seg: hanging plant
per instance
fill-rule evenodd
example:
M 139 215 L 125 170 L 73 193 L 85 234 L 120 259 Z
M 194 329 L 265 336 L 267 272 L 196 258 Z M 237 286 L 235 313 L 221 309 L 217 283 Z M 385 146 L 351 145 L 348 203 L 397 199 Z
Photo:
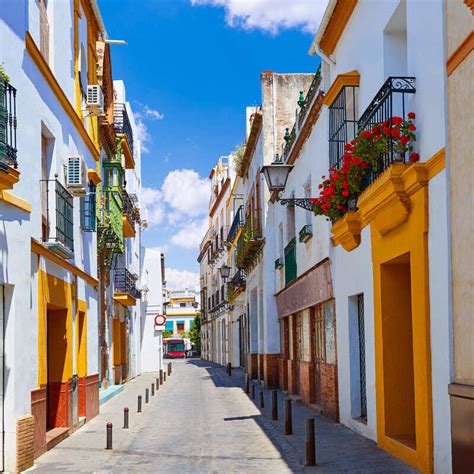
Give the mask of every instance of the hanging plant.
M 391 153 L 394 162 L 404 162 L 407 155 L 410 162 L 419 162 L 419 155 L 414 150 L 414 143 L 416 139 L 415 113 L 411 112 L 407 115 L 407 121 L 397 115 L 383 122 L 372 125 L 371 129 L 363 130 L 349 143 L 345 145 L 345 151 L 342 157 L 342 166 L 337 169 L 332 166 L 329 170 L 329 177 L 323 176 L 323 182 L 319 185 L 320 193 L 318 197 L 312 199 L 315 214 L 325 216 L 333 222 L 342 217 L 349 209 L 351 203 L 355 201 L 362 190 L 366 174 L 370 171 L 376 173 L 382 171 L 383 164 L 381 160 L 381 156 Z
M 4 80 L 3 81 L 8 83 L 10 81 L 9 77 L 6 73 L 3 64 L 4 63 L 0 64 L 0 79 Z

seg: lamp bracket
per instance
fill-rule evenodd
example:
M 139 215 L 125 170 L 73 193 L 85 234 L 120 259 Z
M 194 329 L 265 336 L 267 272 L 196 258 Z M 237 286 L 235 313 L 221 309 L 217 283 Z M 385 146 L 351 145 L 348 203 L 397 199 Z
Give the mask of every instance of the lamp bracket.
M 308 211 L 313 211 L 314 207 L 313 202 L 312 204 L 311 199 L 307 198 L 285 198 L 280 200 L 281 205 L 289 205 L 298 206 Z

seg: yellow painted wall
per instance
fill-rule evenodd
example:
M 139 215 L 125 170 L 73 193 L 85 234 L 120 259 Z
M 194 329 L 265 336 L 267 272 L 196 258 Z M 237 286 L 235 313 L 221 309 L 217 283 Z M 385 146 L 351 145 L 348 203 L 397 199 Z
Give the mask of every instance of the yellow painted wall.
M 121 365 L 122 361 L 121 348 L 121 331 L 120 320 L 116 318 L 112 318 L 112 359 L 112 363 L 114 366 Z
M 71 378 L 73 374 L 73 304 L 74 286 L 39 269 L 38 274 L 38 386 L 45 386 L 48 381 L 48 342 L 50 354 L 50 366 L 54 372 L 60 368 L 54 365 L 54 355 L 61 360 L 60 374 L 54 373 L 62 382 Z M 49 327 L 52 334 L 48 335 L 48 309 L 50 313 L 50 318 L 58 317 L 50 320 Z
M 379 215 L 371 217 L 371 229 L 374 284 L 375 352 L 376 370 L 377 432 L 379 445 L 423 472 L 433 472 L 433 443 L 432 420 L 430 324 L 428 249 L 428 176 L 423 164 L 400 168 L 395 180 L 399 186 L 388 186 L 381 192 L 377 187 L 377 181 L 365 193 L 361 208 L 370 207 Z M 390 390 L 396 390 L 397 384 L 405 384 L 407 395 L 410 390 L 406 385 L 409 378 L 413 378 L 414 403 L 416 424 L 416 450 L 390 437 L 394 431 L 410 430 L 409 413 L 401 414 L 404 409 L 411 410 L 410 406 L 404 407 L 399 398 L 390 396 Z M 397 339 L 396 331 L 402 329 L 402 323 L 395 319 L 411 311 L 412 337 L 408 334 Z M 406 268 L 387 272 L 385 265 L 396 262 L 400 265 L 410 263 L 410 288 L 398 280 L 407 278 Z M 413 377 L 405 367 L 411 351 L 413 355 Z M 396 219 L 393 228 L 390 219 Z M 407 209 L 406 216 L 402 210 Z M 402 182 L 404 189 L 399 188 Z
M 121 358 L 121 363 L 126 365 L 127 361 L 127 339 L 126 322 L 124 321 L 120 323 L 120 330 Z
M 76 357 L 77 367 L 76 372 L 79 377 L 83 377 L 87 375 L 87 305 L 85 301 L 79 300 L 77 305 L 76 326 Z

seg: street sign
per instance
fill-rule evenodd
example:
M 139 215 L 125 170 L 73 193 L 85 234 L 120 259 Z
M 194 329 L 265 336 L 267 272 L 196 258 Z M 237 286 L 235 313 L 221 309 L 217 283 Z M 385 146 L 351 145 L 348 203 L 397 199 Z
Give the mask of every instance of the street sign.
M 155 326 L 164 326 L 166 322 L 166 316 L 162 315 L 157 315 L 154 320 Z

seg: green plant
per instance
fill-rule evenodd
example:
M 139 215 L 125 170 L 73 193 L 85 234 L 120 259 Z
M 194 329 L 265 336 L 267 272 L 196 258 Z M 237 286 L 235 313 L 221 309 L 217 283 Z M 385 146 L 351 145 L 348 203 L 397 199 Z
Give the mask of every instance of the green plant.
M 169 338 L 172 337 L 173 334 L 172 331 L 164 330 L 166 331 L 163 331 L 162 335 L 163 339 Z
M 245 163 L 244 164 L 245 149 L 246 145 L 245 142 L 243 142 L 235 147 L 235 151 L 232 153 L 235 169 L 238 175 L 242 177 L 244 173 Z
M 191 342 L 195 347 L 197 352 L 200 353 L 201 351 L 201 318 L 199 314 L 195 316 L 193 326 L 191 330 L 189 332 L 189 337 Z
M 6 73 L 3 64 L 4 63 L 0 64 L 0 78 L 4 80 L 2 81 L 9 82 L 9 77 Z

